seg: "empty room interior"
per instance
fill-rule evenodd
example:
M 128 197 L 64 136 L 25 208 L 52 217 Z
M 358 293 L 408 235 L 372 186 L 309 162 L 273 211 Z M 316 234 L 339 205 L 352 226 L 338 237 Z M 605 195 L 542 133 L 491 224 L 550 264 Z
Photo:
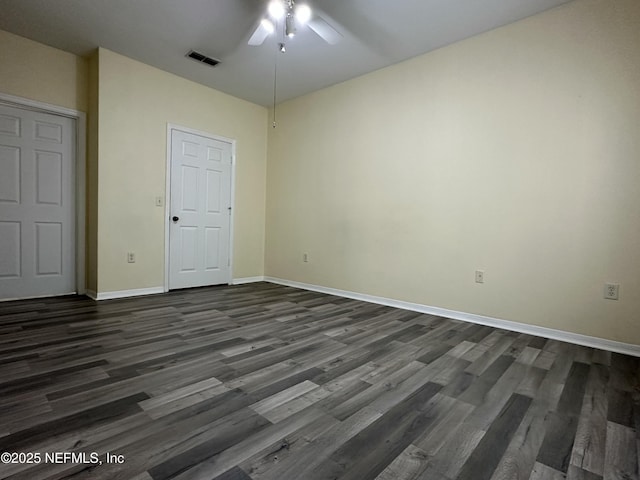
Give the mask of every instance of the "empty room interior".
M 640 2 L 636 0 L 459 0 L 308 0 L 138 0 L 0 0 L 0 479 L 249 480 L 419 480 L 640 480 Z

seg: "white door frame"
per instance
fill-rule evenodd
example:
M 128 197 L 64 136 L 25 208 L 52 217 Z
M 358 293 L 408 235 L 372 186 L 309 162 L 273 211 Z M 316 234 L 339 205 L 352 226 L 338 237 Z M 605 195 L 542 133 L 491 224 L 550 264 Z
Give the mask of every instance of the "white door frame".
M 74 155 L 76 196 L 75 203 L 76 253 L 75 257 L 76 267 L 76 290 L 78 295 L 86 294 L 85 262 L 86 240 L 85 222 L 86 216 L 86 114 L 80 111 L 0 92 L 0 103 L 7 106 L 65 117 L 75 120 L 76 130 L 76 142 Z
M 179 125 L 168 123 L 167 128 L 166 167 L 165 174 L 166 178 L 165 193 L 165 214 L 164 218 L 165 232 L 165 261 L 164 284 L 164 293 L 169 291 L 170 244 L 170 222 L 169 222 L 171 202 L 170 194 L 171 190 L 171 174 L 172 130 L 176 130 L 230 144 L 231 146 L 231 180 L 230 199 L 231 209 L 229 239 L 229 284 L 233 284 L 233 261 L 235 202 L 236 151 L 236 140 L 226 137 L 221 136 Z

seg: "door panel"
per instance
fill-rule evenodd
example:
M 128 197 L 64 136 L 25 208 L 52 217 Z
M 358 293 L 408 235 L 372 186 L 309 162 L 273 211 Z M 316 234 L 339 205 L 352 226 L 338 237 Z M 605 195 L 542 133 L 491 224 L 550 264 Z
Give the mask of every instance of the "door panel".
M 222 201 L 221 197 L 222 173 L 218 171 L 207 170 L 207 213 L 214 214 L 219 214 L 221 211 L 221 205 Z
M 182 226 L 179 230 L 180 234 L 181 262 L 179 265 L 179 273 L 191 272 L 196 272 L 197 236 L 197 228 L 190 226 Z
M 2 255 L 0 255 L 0 278 L 18 278 L 21 274 L 21 239 L 20 222 L 14 222 L 0 221 L 0 245 L 2 245 Z
M 0 202 L 19 204 L 20 200 L 20 149 L 15 147 L 0 145 L 0 171 L 3 173 L 0 176 Z
M 230 221 L 232 144 L 178 130 L 171 130 L 171 170 L 169 258 L 169 289 L 230 283 Z
M 14 116 L 6 112 L 0 112 L 0 134 L 16 137 L 20 137 L 20 130 L 21 120 L 19 116 Z
M 205 235 L 205 269 L 210 270 L 220 269 L 220 240 L 221 228 L 215 227 L 207 227 Z
M 76 292 L 75 254 L 75 121 L 69 118 L 0 105 L 0 299 L 56 295 Z
M 58 205 L 62 204 L 63 163 L 62 154 L 55 152 L 36 151 L 36 203 L 41 204 Z
M 36 222 L 36 276 L 53 275 L 62 275 L 63 241 L 63 227 L 62 223 Z
M 38 140 L 53 142 L 60 144 L 63 142 L 62 136 L 62 126 L 59 124 L 50 123 L 39 121 L 35 121 L 35 138 Z

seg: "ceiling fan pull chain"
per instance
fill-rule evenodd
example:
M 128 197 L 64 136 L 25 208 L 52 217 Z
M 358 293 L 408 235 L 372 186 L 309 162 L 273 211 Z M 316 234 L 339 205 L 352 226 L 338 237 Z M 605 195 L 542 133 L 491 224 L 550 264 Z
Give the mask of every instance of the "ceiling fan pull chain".
M 274 57 L 274 71 L 273 94 L 273 121 L 272 125 L 274 129 L 277 127 L 276 116 L 276 111 L 277 89 L 277 67 L 278 51 L 276 51 Z M 280 43 L 279 46 L 281 52 L 284 44 Z

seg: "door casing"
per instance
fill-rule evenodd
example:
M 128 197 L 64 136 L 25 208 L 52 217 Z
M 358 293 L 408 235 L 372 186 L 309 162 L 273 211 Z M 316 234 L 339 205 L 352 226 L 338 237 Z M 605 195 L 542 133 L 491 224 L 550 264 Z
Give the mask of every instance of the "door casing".
M 230 195 L 231 211 L 229 229 L 229 283 L 231 284 L 234 278 L 233 271 L 234 233 L 235 201 L 236 152 L 236 140 L 226 137 L 174 124 L 168 123 L 166 136 L 167 140 L 166 153 L 167 151 L 166 166 L 165 205 L 164 227 L 165 225 L 165 260 L 164 283 L 164 292 L 169 292 L 170 258 L 170 231 L 171 199 L 171 177 L 172 143 L 172 130 L 177 130 L 188 133 L 231 144 L 231 180 Z
M 86 250 L 86 113 L 67 108 L 0 92 L 0 103 L 12 107 L 55 115 L 74 119 L 76 127 L 75 138 L 75 186 L 76 190 L 75 207 L 76 236 L 75 240 L 76 290 L 79 295 L 86 294 L 85 254 Z

